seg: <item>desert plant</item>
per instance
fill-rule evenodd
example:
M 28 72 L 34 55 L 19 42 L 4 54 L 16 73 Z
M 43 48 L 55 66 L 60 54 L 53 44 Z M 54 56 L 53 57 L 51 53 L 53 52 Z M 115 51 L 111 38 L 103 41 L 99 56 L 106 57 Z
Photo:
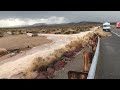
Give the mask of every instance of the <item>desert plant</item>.
M 34 59 L 31 66 L 30 72 L 40 71 L 38 70 L 43 67 L 44 67 L 44 63 L 46 63 L 44 61 L 46 60 L 40 57 L 38 57 Z
M 0 33 L 0 37 L 3 37 L 3 33 L 1 31 Z

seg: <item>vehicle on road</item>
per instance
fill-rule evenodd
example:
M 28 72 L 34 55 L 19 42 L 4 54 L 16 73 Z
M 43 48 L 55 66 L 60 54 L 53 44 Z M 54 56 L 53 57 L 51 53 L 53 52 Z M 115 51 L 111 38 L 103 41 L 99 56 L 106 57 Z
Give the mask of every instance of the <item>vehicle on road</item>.
M 116 28 L 120 28 L 120 22 L 117 22 L 116 24 Z
M 111 30 L 110 31 L 111 27 L 110 23 L 106 22 L 104 23 L 103 24 L 103 31 L 107 31 L 110 32 Z

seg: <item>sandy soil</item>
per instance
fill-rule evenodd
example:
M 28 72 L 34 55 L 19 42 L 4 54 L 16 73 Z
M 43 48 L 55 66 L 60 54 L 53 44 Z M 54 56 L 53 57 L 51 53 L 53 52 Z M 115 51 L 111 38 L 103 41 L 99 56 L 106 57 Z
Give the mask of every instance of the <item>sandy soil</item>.
M 38 46 L 40 47 L 40 46 L 45 44 L 52 43 L 52 40 L 46 38 L 48 37 L 44 36 L 32 37 L 30 37 L 26 35 L 15 35 L 13 36 L 9 36 L 0 38 L 0 48 L 6 48 L 7 50 L 16 49 L 20 49 L 25 50 L 21 52 L 23 53 L 20 53 L 16 54 L 11 57 L 11 55 L 9 54 L 5 55 L 1 57 L 0 58 L 0 65 L 7 62 L 16 60 L 17 59 L 21 57 L 24 57 L 27 53 L 27 55 L 30 54 L 29 51 L 31 52 L 33 51 L 30 51 L 31 49 L 30 50 L 26 48 L 29 46 L 30 48 Z
M 7 50 L 14 49 L 24 49 L 29 46 L 30 47 L 32 48 L 33 47 L 45 44 L 47 43 L 51 43 L 52 41 L 53 40 L 49 40 L 44 36 L 38 37 L 40 36 L 36 37 L 32 37 L 25 35 L 16 35 L 12 36 L 9 36 L 0 38 L 0 48 L 6 48 Z

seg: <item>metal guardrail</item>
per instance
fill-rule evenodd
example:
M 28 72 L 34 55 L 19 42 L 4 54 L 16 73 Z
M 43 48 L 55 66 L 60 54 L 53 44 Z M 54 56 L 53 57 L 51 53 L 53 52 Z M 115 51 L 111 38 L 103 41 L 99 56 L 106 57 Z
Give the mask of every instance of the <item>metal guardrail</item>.
M 90 69 L 88 74 L 87 79 L 94 79 L 96 68 L 99 54 L 100 42 L 100 38 L 98 36 L 98 41 L 96 49 L 92 62 Z

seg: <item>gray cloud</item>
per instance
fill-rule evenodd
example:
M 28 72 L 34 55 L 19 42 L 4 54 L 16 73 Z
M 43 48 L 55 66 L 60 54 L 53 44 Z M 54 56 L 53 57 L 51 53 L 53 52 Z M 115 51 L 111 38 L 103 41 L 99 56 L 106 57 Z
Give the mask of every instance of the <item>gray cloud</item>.
M 33 20 L 36 19 L 40 19 L 42 18 L 47 19 L 54 16 L 57 17 L 62 17 L 64 18 L 64 22 L 73 22 L 88 21 L 96 21 L 100 22 L 98 21 L 103 22 L 107 21 L 109 22 L 113 21 L 114 22 L 120 21 L 120 11 L 0 11 L 0 20 L 8 20 L 6 19 L 12 18 L 16 19 L 16 18 L 21 20 L 24 19 L 28 18 Z M 52 21 L 51 22 L 52 24 Z
M 54 24 L 66 23 L 67 22 L 65 18 L 64 17 L 60 17 L 52 16 L 53 17 L 45 18 L 34 18 L 36 19 L 28 18 L 21 18 L 23 19 L 19 18 L 13 18 L 1 19 L 0 22 L 0 27 L 10 27 L 21 26 L 28 25 L 32 25 L 36 23 L 41 23 Z

